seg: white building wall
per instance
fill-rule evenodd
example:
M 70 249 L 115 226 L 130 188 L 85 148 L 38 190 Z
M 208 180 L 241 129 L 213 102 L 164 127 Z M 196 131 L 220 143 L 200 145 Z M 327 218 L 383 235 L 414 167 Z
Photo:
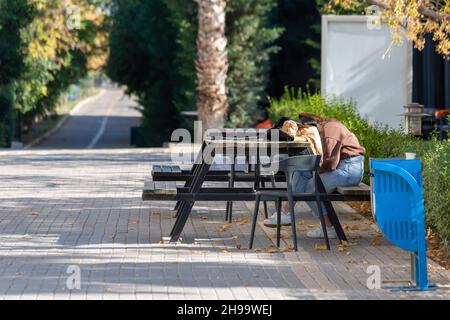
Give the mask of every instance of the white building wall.
M 372 121 L 377 121 L 395 127 L 399 127 L 404 119 L 398 115 L 404 112 L 403 107 L 412 101 L 412 45 L 406 41 L 402 46 L 394 46 L 389 50 L 392 40 L 390 30 L 385 24 L 379 29 L 370 28 L 370 19 L 374 17 L 358 16 L 323 16 L 322 21 L 322 94 L 327 97 L 335 96 L 354 100 L 361 114 L 368 117 Z

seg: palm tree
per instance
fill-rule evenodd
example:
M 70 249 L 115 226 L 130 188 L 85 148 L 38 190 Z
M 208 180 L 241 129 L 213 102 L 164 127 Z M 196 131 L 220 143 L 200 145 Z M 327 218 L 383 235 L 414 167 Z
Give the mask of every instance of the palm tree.
M 225 34 L 226 14 L 226 0 L 195 0 L 198 4 L 199 28 L 198 32 L 197 45 L 198 51 L 196 64 L 197 74 L 197 107 L 204 129 L 217 128 L 223 128 L 228 107 L 226 84 L 228 70 L 227 39 Z

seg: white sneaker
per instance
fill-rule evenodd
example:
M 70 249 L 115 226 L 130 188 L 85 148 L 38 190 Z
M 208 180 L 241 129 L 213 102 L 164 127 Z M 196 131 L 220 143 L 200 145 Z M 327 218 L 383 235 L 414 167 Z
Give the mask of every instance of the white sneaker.
M 320 227 L 316 229 L 308 232 L 307 235 L 308 238 L 315 239 L 324 239 L 325 237 L 322 227 Z M 328 238 L 331 239 L 336 239 L 337 237 L 337 236 L 336 232 L 333 227 L 328 227 L 326 228 L 327 230 Z
M 265 220 L 264 223 L 264 224 L 266 227 L 275 228 L 277 227 L 277 213 L 274 213 L 270 218 Z M 282 226 L 290 226 L 291 224 L 291 217 L 290 213 L 286 213 L 282 212 L 280 221 Z

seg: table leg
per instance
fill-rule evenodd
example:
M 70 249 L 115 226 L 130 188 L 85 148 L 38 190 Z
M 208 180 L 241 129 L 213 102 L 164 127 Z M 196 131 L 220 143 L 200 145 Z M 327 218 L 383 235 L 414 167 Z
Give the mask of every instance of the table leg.
M 184 187 L 187 188 L 191 187 L 193 178 L 191 177 L 194 177 L 199 167 L 199 163 L 200 165 L 203 161 L 203 153 L 207 146 L 205 142 L 203 142 L 202 147 L 192 167 L 190 174 L 191 178 L 186 181 Z M 178 201 L 175 207 L 175 210 L 177 210 L 177 212 L 181 205 L 181 201 Z
M 334 228 L 341 243 L 343 242 L 341 241 L 348 241 L 344 231 L 335 211 L 331 201 L 323 201 L 326 211 L 331 222 Z M 320 193 L 327 193 L 327 192 L 323 183 L 321 179 L 319 179 L 318 184 Z
M 195 205 L 195 201 L 182 201 L 177 213 L 177 218 L 171 233 L 171 242 L 177 242 L 180 236 L 189 217 L 193 207 Z M 212 164 L 207 164 L 203 161 L 198 167 L 195 174 L 192 179 L 191 185 L 189 189 L 191 193 L 198 193 L 200 190 L 204 182 L 210 168 Z
M 226 215 L 226 219 L 224 219 L 230 223 L 232 223 L 233 209 L 233 203 L 234 202 L 230 201 L 228 203 L 227 201 Z M 235 184 L 235 164 L 236 158 L 231 165 L 230 177 L 229 184 L 229 188 L 234 188 Z

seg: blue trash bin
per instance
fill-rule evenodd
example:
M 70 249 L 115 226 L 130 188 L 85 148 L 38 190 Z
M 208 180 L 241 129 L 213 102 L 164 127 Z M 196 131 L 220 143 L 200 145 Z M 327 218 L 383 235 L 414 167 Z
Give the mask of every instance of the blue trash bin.
M 370 159 L 371 176 L 372 202 L 372 210 L 376 222 L 380 230 L 388 240 L 398 247 L 407 251 L 411 252 L 411 282 L 415 284 L 415 288 L 419 290 L 425 290 L 429 289 L 428 280 L 426 254 L 427 248 L 425 234 L 424 202 L 422 182 L 422 162 L 418 160 L 392 159 Z

